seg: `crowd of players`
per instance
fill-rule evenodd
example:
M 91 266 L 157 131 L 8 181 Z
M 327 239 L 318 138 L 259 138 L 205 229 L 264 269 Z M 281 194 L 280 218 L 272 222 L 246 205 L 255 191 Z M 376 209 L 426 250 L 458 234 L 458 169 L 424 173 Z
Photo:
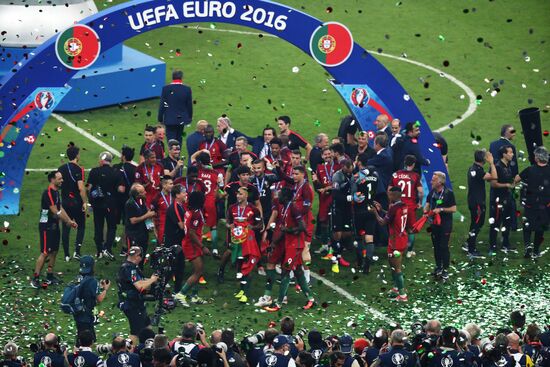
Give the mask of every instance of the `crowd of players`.
M 402 124 L 398 119 L 392 121 L 385 115 L 379 115 L 374 122 L 378 131 L 364 132 L 350 115 L 342 120 L 337 137 L 331 139 L 324 133 L 317 134 L 313 146 L 292 129 L 289 116 L 277 117 L 277 128 L 265 127 L 261 136 L 249 137 L 234 129 L 228 116 L 219 117 L 215 127 L 202 119 L 196 125 L 196 130 L 186 137 L 187 157 L 183 156 L 180 141 L 172 138 L 165 145 L 165 129 L 162 125 L 145 127 L 144 140 L 137 157 L 133 148 L 122 146 L 120 163 L 113 165 L 113 155 L 108 152 L 100 153 L 99 164 L 87 176 L 79 163 L 80 151 L 74 144 L 67 149 L 67 163 L 48 176 L 50 184 L 43 194 L 40 227 L 41 253 L 30 285 L 40 287 L 39 273 L 48 260 L 46 283 L 58 282 L 53 273 L 56 254 L 61 241 L 65 260 L 70 261 L 69 238 L 71 227 L 77 230 L 73 258 L 79 258 L 89 205 L 93 211 L 96 256 L 113 258 L 117 224 L 125 225 L 121 255 L 127 255 L 132 246 L 140 247 L 145 256 L 150 244 L 181 247 L 175 268 L 175 298 L 183 305 L 207 302 L 197 295 L 198 284 L 205 281 L 202 256 L 210 254 L 219 259 L 217 282 L 224 282 L 226 265 L 234 267 L 241 286 L 234 297 L 247 304 L 254 270 L 267 277 L 264 294 L 255 304 L 269 311 L 278 311 L 286 301 L 286 293 L 293 277 L 306 298 L 305 310 L 316 305 L 310 290 L 311 241 L 315 236 L 322 245 L 317 251 L 323 259 L 332 261 L 332 271 L 338 273 L 341 267 L 353 266 L 368 275 L 373 262 L 375 245 L 387 247 L 394 286 L 391 290 L 397 301 L 408 301 L 401 267 L 402 257 L 414 257 L 414 235 L 426 220 L 429 224 L 436 265 L 433 274 L 437 279 L 448 280 L 450 260 L 449 242 L 456 205 L 453 192 L 445 185 L 447 178 L 443 172 L 434 172 L 428 193 L 424 192 L 420 178 L 421 167 L 431 163 L 422 156 L 419 145 L 420 123 Z M 528 184 L 521 202 L 525 208 L 524 235 L 527 256 L 539 257 L 544 230 L 548 224 L 549 186 L 548 152 L 541 146 L 535 152 L 535 164 L 519 173 L 512 139 L 515 131 L 511 125 L 504 125 L 500 139 L 490 146 L 493 154 L 480 150 L 475 152 L 475 163 L 468 171 L 469 192 L 468 202 L 472 217 L 470 235 L 464 247 L 471 257 L 480 256 L 476 246 L 476 237 L 485 219 L 485 181 L 491 181 L 490 217 L 490 254 L 495 255 L 498 233 L 502 234 L 502 251 L 513 250 L 508 237 L 515 218 L 514 186 L 521 181 Z M 435 136 L 442 154 L 447 160 L 447 144 L 441 136 Z M 183 274 L 185 262 L 192 263 L 193 273 L 185 280 Z M 278 296 L 271 295 L 277 279 L 281 281 Z M 220 244 L 218 231 L 225 231 L 225 245 Z M 482 169 L 486 160 L 492 166 L 489 174 Z M 311 211 L 315 200 L 319 201 L 317 214 Z M 422 209 L 422 217 L 417 221 L 416 213 Z M 534 244 L 530 239 L 532 231 L 535 235 Z M 142 255 L 141 267 L 147 257 Z
M 524 312 L 514 311 L 511 315 L 511 324 L 498 330 L 494 335 L 483 336 L 480 327 L 473 323 L 468 323 L 461 329 L 451 326 L 443 327 L 438 320 L 414 323 L 408 332 L 398 325 L 365 332 L 358 338 L 346 333 L 340 336 L 323 334 L 317 330 L 295 329 L 294 319 L 285 315 L 279 323 L 271 322 L 267 329 L 258 331 L 255 335 L 245 336 L 239 344 L 232 329 L 215 330 L 208 334 L 202 325 L 191 322 L 184 323 L 179 337 L 169 338 L 161 329 L 157 335 L 153 330 L 146 328 L 139 333 L 139 339 L 133 341 L 117 335 L 110 344 L 101 344 L 94 347 L 94 337 L 88 329 L 79 333 L 74 347 L 61 342 L 55 334 L 49 334 L 33 346 L 33 365 L 49 367 L 262 367 L 450 367 L 548 367 L 550 363 L 550 331 L 541 329 L 536 323 L 526 325 Z M 8 367 L 24 367 L 27 363 L 19 355 L 18 345 L 9 341 L 3 348 L 4 359 L 0 365 Z

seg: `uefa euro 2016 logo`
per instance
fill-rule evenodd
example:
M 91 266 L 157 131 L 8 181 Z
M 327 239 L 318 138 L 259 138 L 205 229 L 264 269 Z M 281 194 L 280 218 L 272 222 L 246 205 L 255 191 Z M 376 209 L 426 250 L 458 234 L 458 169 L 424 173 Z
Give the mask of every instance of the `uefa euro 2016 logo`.
M 41 111 L 46 111 L 51 109 L 54 103 L 54 97 L 52 93 L 48 91 L 41 91 L 36 94 L 34 101 L 34 103 L 37 109 Z

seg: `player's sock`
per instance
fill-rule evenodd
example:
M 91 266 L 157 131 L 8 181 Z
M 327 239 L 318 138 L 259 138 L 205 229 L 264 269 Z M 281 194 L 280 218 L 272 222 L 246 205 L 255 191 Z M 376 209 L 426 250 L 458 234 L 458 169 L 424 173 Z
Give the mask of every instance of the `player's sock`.
M 275 281 L 276 274 L 276 270 L 274 269 L 266 269 L 266 276 L 267 280 L 264 293 L 266 295 L 271 296 L 272 292 L 273 284 Z
M 240 282 L 241 288 L 245 293 L 247 295 L 250 288 L 250 285 L 251 279 L 249 275 L 244 275 L 241 280 Z
M 392 278 L 395 288 L 399 289 L 399 287 L 397 277 L 397 273 L 394 271 L 392 271 Z
M 401 295 L 405 294 L 404 287 L 404 280 L 403 273 L 401 272 L 397 273 L 395 273 L 396 275 L 396 285 L 399 291 L 400 296 Z
M 290 282 L 290 274 L 286 273 L 284 277 L 282 278 L 280 286 L 278 300 L 278 304 L 281 305 L 284 299 L 284 298 L 287 294 Z
M 411 233 L 412 234 L 408 234 L 408 251 L 412 251 L 414 247 L 415 235 Z
M 534 242 L 534 253 L 539 253 L 541 244 L 543 243 L 544 239 L 544 231 L 535 231 Z
M 306 283 L 310 283 L 311 278 L 310 274 L 311 272 L 308 266 L 307 269 L 304 265 L 304 269 L 303 272 Z
M 217 229 L 211 229 L 211 239 L 212 249 L 216 249 L 218 248 L 217 237 Z
M 191 290 L 194 285 L 195 284 L 189 284 L 187 281 L 183 286 L 180 291 L 181 294 L 186 294 Z
M 193 297 L 198 295 L 199 288 L 198 283 L 196 283 L 192 286 L 191 291 L 191 296 L 193 296 Z
M 366 250 L 366 256 L 368 260 L 372 260 L 372 259 L 374 255 L 374 244 L 373 242 L 369 242 L 365 244 Z
M 297 277 L 298 284 L 300 285 L 301 289 L 301 290 L 308 300 L 310 299 L 310 291 L 308 283 L 306 280 L 304 272 L 300 272 L 300 273 Z

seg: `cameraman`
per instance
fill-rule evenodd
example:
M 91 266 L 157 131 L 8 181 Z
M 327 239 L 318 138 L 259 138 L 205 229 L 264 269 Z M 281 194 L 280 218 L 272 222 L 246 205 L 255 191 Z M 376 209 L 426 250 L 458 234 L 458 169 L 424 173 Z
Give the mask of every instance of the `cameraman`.
M 378 362 L 378 366 L 383 367 L 412 367 L 417 364 L 417 360 L 415 355 L 411 352 L 405 349 L 404 345 L 407 337 L 404 331 L 400 329 L 396 329 L 391 333 L 390 340 L 391 347 L 389 351 L 385 353 L 380 354 Z
M 118 336 L 113 339 L 112 344 L 112 352 L 111 356 L 105 361 L 106 367 L 141 367 L 140 359 L 138 355 L 134 353 L 128 352 L 127 347 L 127 342 L 123 337 Z
M 137 336 L 143 328 L 150 327 L 151 323 L 146 311 L 146 308 L 142 294 L 149 290 L 152 284 L 158 280 L 158 276 L 154 274 L 149 278 L 145 278 L 139 266 L 144 254 L 139 246 L 134 246 L 129 249 L 127 260 L 121 266 L 118 273 L 119 301 L 119 307 L 125 314 L 128 319 L 130 327 L 130 338 L 135 342 L 138 340 Z
M 80 263 L 80 275 L 78 280 L 81 285 L 80 296 L 85 306 L 83 312 L 73 314 L 76 325 L 77 331 L 89 330 L 92 334 L 92 338 L 95 343 L 96 338 L 94 324 L 95 319 L 93 311 L 97 303 L 101 303 L 103 301 L 110 286 L 109 280 L 102 280 L 98 283 L 97 279 L 93 276 L 95 261 L 93 257 L 89 255 L 81 256 Z
M 40 363 L 47 367 L 65 367 L 65 359 L 63 355 L 60 351 L 58 340 L 57 336 L 52 333 L 48 333 L 44 338 L 42 350 L 39 351 L 34 354 L 33 363 L 35 367 L 39 367 Z
M 433 358 L 428 358 L 428 367 L 461 365 L 465 367 L 471 366 L 466 359 L 461 357 L 458 350 L 458 345 L 459 333 L 457 329 L 453 327 L 445 327 L 438 341 L 438 345 L 433 354 Z
M 79 332 L 77 337 L 78 343 L 77 342 L 78 348 L 74 352 L 70 354 L 66 353 L 66 360 L 67 364 L 71 367 L 91 367 L 102 366 L 104 362 L 103 362 L 102 358 L 92 351 L 91 347 L 95 339 L 95 335 L 92 331 L 88 330 L 83 330 Z
M 15 343 L 10 341 L 5 345 L 3 350 L 4 360 L 0 364 L 1 367 L 18 367 L 27 366 L 24 360 L 18 357 L 18 348 Z
M 379 359 L 380 351 L 384 348 L 386 348 L 388 343 L 389 337 L 388 331 L 381 328 L 376 331 L 372 340 L 372 345 L 368 347 L 364 353 L 367 366 L 371 366 L 375 360 Z
M 292 358 L 297 358 L 299 351 L 304 350 L 304 342 L 301 336 L 292 336 L 295 328 L 295 323 L 292 317 L 286 316 L 281 319 L 280 324 L 281 335 L 282 334 L 287 337 L 289 341 L 292 341 L 289 345 L 290 351 Z M 305 329 L 303 333 L 305 335 Z
M 188 322 L 183 325 L 182 332 L 182 336 L 174 340 L 173 347 L 173 352 L 178 353 L 182 353 L 189 358 L 196 360 L 200 347 L 195 341 L 199 339 L 203 347 L 208 347 L 209 345 L 206 339 L 206 335 L 202 327 L 198 327 L 192 322 Z
M 296 363 L 290 354 L 290 349 L 289 345 L 293 342 L 283 335 L 279 335 L 274 338 L 272 345 L 274 348 L 272 352 L 267 352 L 264 357 L 259 359 L 258 367 L 296 367 Z
M 240 354 L 240 350 L 235 343 L 235 335 L 233 329 L 226 329 L 222 331 L 221 338 L 221 342 L 224 343 L 227 348 L 226 352 L 226 357 L 230 367 L 246 367 L 246 363 Z M 219 350 L 216 351 L 219 352 Z
M 492 343 L 489 339 L 484 339 L 481 343 L 481 352 L 480 359 L 482 367 L 511 367 L 515 366 L 515 362 L 513 360 L 509 355 L 507 350 L 508 344 L 507 340 L 506 335 L 502 334 L 498 334 Z
M 155 349 L 153 353 L 153 366 L 156 367 L 167 367 L 169 366 L 172 359 L 172 355 L 169 350 L 165 349 Z

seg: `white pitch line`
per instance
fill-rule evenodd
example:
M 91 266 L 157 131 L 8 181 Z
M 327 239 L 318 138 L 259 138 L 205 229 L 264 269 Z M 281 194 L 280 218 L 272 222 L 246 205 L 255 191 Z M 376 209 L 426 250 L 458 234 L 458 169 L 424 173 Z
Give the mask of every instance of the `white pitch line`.
M 387 316 L 381 312 L 373 308 L 366 303 L 360 300 L 342 288 L 331 281 L 312 271 L 310 271 L 310 275 L 314 278 L 322 282 L 326 286 L 333 289 L 341 295 L 356 304 L 362 307 L 371 314 L 375 317 L 388 323 L 388 325 L 395 322 Z
M 25 171 L 32 172 L 50 172 L 55 171 L 59 168 L 25 168 Z M 84 171 L 91 171 L 91 169 L 84 169 Z
M 100 146 L 114 155 L 120 158 L 121 153 L 117 150 L 99 139 L 94 136 L 83 129 L 77 126 L 73 123 L 62 116 L 52 112 L 51 116 L 82 135 Z
M 312 277 L 322 282 L 327 286 L 354 303 L 362 307 L 374 316 L 389 323 L 393 322 L 389 317 L 377 310 L 372 308 L 364 302 L 358 299 L 345 290 L 328 280 L 322 277 L 318 274 L 312 271 L 310 273 Z M 120 156 L 120 152 L 115 149 L 104 142 L 98 139 L 81 128 L 78 127 L 73 123 L 61 116 L 56 114 L 50 115 L 70 128 L 80 133 L 85 137 L 91 140 L 105 149 L 118 156 Z M 47 171 L 52 171 L 47 169 L 27 169 L 27 171 L 36 171 L 40 172 Z
M 436 132 L 443 132 L 461 123 L 473 114 L 477 110 L 476 96 L 472 89 L 455 77 L 441 70 L 427 64 L 417 61 L 402 57 L 380 52 L 373 50 L 366 50 L 373 55 L 377 55 L 405 62 L 430 70 L 449 80 L 460 88 L 468 95 L 469 103 L 466 112 L 456 119 L 433 131 Z M 261 34 L 265 37 L 279 38 L 275 35 L 255 32 L 234 30 L 230 29 L 223 29 L 195 26 L 191 27 L 182 25 L 173 25 L 172 27 L 193 30 L 232 33 L 257 36 Z

